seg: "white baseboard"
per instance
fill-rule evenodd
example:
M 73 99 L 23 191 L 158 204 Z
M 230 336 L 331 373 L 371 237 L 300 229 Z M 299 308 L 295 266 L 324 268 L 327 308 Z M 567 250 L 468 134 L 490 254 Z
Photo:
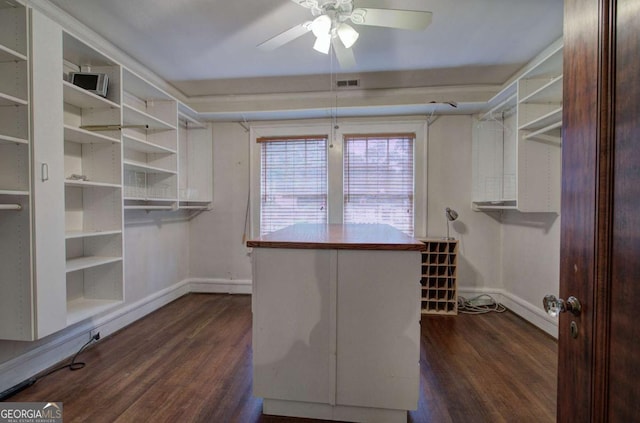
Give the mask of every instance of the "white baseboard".
M 192 278 L 186 280 L 190 286 L 190 292 L 201 293 L 218 293 L 241 294 L 252 294 L 252 280 L 233 280 L 225 279 L 203 278 Z
M 540 308 L 526 301 L 519 297 L 501 289 L 459 287 L 458 291 L 458 295 L 467 298 L 471 298 L 478 295 L 487 294 L 492 296 L 498 302 L 502 304 L 510 310 L 550 335 L 557 339 L 558 335 L 558 322 L 547 314 Z

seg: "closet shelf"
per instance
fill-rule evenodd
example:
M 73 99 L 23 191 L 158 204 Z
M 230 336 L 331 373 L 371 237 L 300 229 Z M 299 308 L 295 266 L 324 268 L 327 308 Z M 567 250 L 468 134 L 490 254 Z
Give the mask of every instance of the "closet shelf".
M 185 122 L 186 126 L 190 129 L 202 129 L 207 128 L 205 124 L 193 118 L 187 114 L 181 111 L 178 112 L 179 119 Z
M 11 95 L 0 92 L 0 106 L 24 106 L 28 105 L 28 101 Z
M 103 265 L 117 262 L 122 261 L 122 257 L 113 257 L 91 256 L 83 257 L 69 259 L 66 262 L 66 272 L 68 273 L 72 272 L 86 269 Z
M 67 325 L 71 325 L 79 322 L 85 319 L 89 318 L 123 303 L 121 300 L 104 300 L 80 298 L 67 301 Z
M 90 131 L 80 128 L 68 125 L 64 125 L 64 140 L 82 144 L 112 143 L 118 143 L 121 141 L 116 138 L 110 137 L 98 132 Z
M 559 75 L 558 77 L 552 78 L 545 84 L 520 100 L 520 104 L 546 104 L 550 103 L 557 104 L 562 104 L 563 75 Z
M 98 188 L 119 188 L 122 186 L 118 184 L 96 182 L 90 181 L 74 180 L 65 180 L 65 187 L 85 187 L 89 188 L 93 187 Z
M 29 191 L 19 190 L 4 190 L 0 189 L 0 195 L 20 196 L 29 196 Z
M 124 125 L 146 125 L 148 130 L 155 131 L 161 131 L 176 130 L 175 126 L 145 112 L 127 104 L 123 104 L 124 115 L 123 113 Z
M 86 231 L 80 230 L 76 231 L 70 230 L 65 232 L 65 239 L 74 239 L 96 237 L 102 236 L 117 235 L 123 232 L 120 230 L 103 230 L 105 231 L 97 230 Z
M 508 111 L 514 108 L 517 104 L 517 93 L 515 92 L 507 98 L 495 106 L 485 113 L 480 116 L 479 120 L 483 121 L 495 119 L 497 115 L 501 115 L 503 112 Z
M 5 46 L 0 44 L 0 63 L 12 62 L 21 61 L 28 61 L 27 56 Z
M 153 174 L 165 174 L 174 175 L 178 173 L 175 171 L 165 169 L 153 166 L 143 163 L 130 160 L 124 160 L 123 162 L 126 168 L 130 170 L 143 172 Z
M 540 141 L 554 144 L 561 145 L 562 135 L 562 121 L 560 121 L 527 134 L 524 137 L 525 140 L 536 140 Z
M 97 108 L 107 108 L 118 109 L 121 107 L 114 102 L 105 98 L 99 96 L 77 86 L 63 80 L 63 90 L 64 102 L 82 109 Z
M 124 208 L 126 210 L 175 210 L 175 207 L 171 206 L 162 206 L 156 205 L 158 206 L 148 205 L 125 205 Z
M 561 106 L 556 109 L 546 114 L 523 125 L 518 130 L 526 130 L 535 131 L 552 125 L 562 120 L 562 108 Z
M 0 144 L 29 144 L 29 142 L 27 139 L 19 138 L 7 135 L 0 134 Z
M 156 144 L 128 135 L 123 134 L 124 146 L 129 149 L 136 151 L 145 153 L 168 154 L 176 154 L 176 150 L 171 149 L 160 145 Z

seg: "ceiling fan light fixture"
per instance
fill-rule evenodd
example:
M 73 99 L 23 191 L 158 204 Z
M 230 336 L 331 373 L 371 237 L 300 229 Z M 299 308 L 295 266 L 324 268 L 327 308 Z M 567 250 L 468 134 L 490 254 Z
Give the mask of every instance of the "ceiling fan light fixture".
M 325 34 L 317 37 L 313 47 L 314 49 L 315 50 L 324 54 L 328 54 L 330 49 L 331 42 L 331 38 L 330 34 Z
M 314 35 L 318 38 L 322 37 L 329 36 L 331 30 L 332 22 L 331 18 L 326 15 L 321 15 L 316 18 L 313 21 L 310 25 L 310 27 Z
M 355 29 L 349 25 L 345 23 L 341 23 L 338 27 L 337 34 L 343 44 L 346 48 L 351 48 L 359 37 L 359 33 Z

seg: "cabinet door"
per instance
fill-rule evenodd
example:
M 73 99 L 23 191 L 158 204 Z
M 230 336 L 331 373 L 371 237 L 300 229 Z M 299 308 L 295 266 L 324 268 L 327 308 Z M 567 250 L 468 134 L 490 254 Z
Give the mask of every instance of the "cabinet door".
M 342 251 L 338 251 L 337 319 L 337 376 L 336 404 L 341 405 L 407 410 L 416 409 L 419 394 L 420 284 L 421 254 L 416 251 Z
M 63 70 L 62 63 L 62 30 L 60 26 L 40 13 L 32 10 L 31 17 L 32 126 L 33 206 L 34 242 L 33 249 L 35 312 L 36 323 L 35 330 L 35 337 L 40 338 L 66 327 L 66 282 L 65 259 L 64 206 L 63 102 L 62 81 Z
M 294 401 L 332 403 L 334 381 L 332 375 L 334 371 L 330 355 L 333 333 L 331 329 L 331 304 L 330 293 L 331 277 L 335 281 L 335 269 L 331 273 L 332 255 L 335 259 L 335 251 L 269 248 L 256 248 L 253 252 L 253 381 L 254 395 L 268 399 L 280 399 Z

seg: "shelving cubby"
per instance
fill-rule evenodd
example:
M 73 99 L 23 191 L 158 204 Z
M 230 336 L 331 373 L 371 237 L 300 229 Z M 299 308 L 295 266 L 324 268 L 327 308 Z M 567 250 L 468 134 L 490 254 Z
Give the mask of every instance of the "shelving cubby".
M 212 172 L 212 134 L 209 126 L 192 117 L 188 108 L 181 104 L 179 108 L 179 127 L 178 131 L 179 149 L 179 208 L 187 210 L 207 210 L 211 208 L 213 179 Z
M 67 324 L 72 324 L 101 312 L 123 301 L 122 175 L 121 108 L 121 67 L 113 60 L 69 34 L 63 33 L 63 42 L 64 154 L 65 190 L 65 228 L 67 296 Z M 109 82 L 106 98 L 99 96 L 69 82 L 69 73 L 79 71 L 103 73 L 108 74 Z
M 177 112 L 177 101 L 172 97 L 152 84 L 127 69 L 123 69 L 123 115 L 124 179 L 125 209 L 141 208 L 154 209 L 174 209 L 178 198 Z
M 422 239 L 426 246 L 426 250 L 422 252 L 421 304 L 422 314 L 447 314 L 454 315 L 458 313 L 457 294 L 457 287 L 458 241 L 451 239 Z

